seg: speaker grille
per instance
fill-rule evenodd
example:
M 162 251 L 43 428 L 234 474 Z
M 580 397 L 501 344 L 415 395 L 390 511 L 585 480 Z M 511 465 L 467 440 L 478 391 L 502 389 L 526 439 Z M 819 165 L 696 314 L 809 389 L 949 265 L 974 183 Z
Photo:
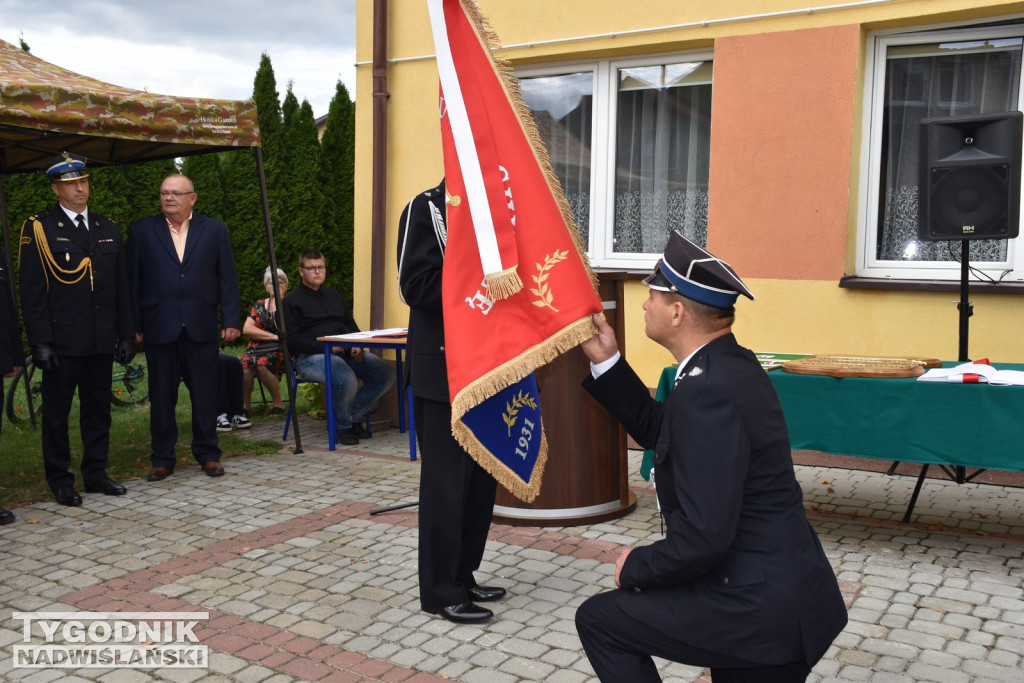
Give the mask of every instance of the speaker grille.
M 930 215 L 930 233 L 934 239 L 970 239 L 983 233 L 987 239 L 1006 238 L 1009 233 L 1006 196 L 1008 189 L 1009 167 L 1006 163 L 988 166 L 933 168 L 930 177 L 933 199 Z

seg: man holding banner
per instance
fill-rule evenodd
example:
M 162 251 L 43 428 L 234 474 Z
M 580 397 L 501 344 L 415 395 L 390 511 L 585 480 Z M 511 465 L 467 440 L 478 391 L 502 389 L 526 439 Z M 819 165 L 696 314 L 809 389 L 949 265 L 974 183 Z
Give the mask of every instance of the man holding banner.
M 452 436 L 441 292 L 442 273 L 447 236 L 445 217 L 445 182 L 412 198 L 400 218 L 398 264 L 400 294 L 410 307 L 406 370 L 413 397 L 414 422 L 422 456 L 419 498 L 419 575 L 421 608 L 457 623 L 476 623 L 489 620 L 494 613 L 473 603 L 498 600 L 506 594 L 504 588 L 477 586 L 473 573 L 480 567 L 496 495 L 496 481 L 462 449 Z
M 596 287 L 574 219 L 508 64 L 496 63 L 487 40 L 492 36 L 472 0 L 428 0 L 440 79 L 439 111 L 445 172 L 445 217 L 447 229 L 442 295 L 453 434 L 466 451 L 503 486 L 523 501 L 530 502 L 539 494 L 547 453 L 534 370 L 593 335 L 592 313 L 602 310 Z
M 409 241 L 400 274 L 402 292 L 411 305 L 410 340 L 413 391 L 416 396 L 417 364 L 414 337 L 424 337 L 414 301 L 426 293 L 410 286 L 414 237 L 422 241 L 434 261 L 431 281 L 432 348 L 434 369 L 447 376 L 444 391 L 428 397 L 439 404 L 433 417 L 424 417 L 440 432 L 447 418 L 452 460 L 473 471 L 474 481 L 483 478 L 476 465 L 520 499 L 530 503 L 538 496 L 548 455 L 535 370 L 593 335 L 592 314 L 602 310 L 591 271 L 569 207 L 509 65 L 496 61 L 490 46 L 494 38 L 473 0 L 427 0 L 440 80 L 439 112 L 445 173 L 444 184 L 414 200 L 403 216 L 403 239 Z M 458 560 L 455 588 L 441 595 L 421 595 L 426 610 L 441 610 L 452 621 L 483 621 L 491 614 L 470 602 L 448 603 L 453 599 L 487 600 L 495 597 L 473 592 L 472 570 L 479 564 L 487 524 L 464 513 L 455 521 L 465 553 Z M 480 496 L 470 515 L 490 514 L 493 504 L 493 483 L 470 484 L 456 500 Z M 421 564 L 425 553 L 446 552 L 425 547 L 424 525 L 437 525 L 423 508 L 429 478 L 421 486 Z M 432 456 L 424 445 L 424 468 Z M 469 468 L 466 452 L 477 463 Z
M 527 503 L 538 496 L 547 455 L 535 369 L 593 335 L 591 314 L 602 309 L 570 210 L 510 68 L 496 61 L 488 43 L 493 37 L 472 0 L 428 0 L 440 82 L 439 112 L 445 172 L 445 183 L 413 200 L 402 217 L 400 285 L 412 309 L 409 328 L 413 394 L 422 399 L 415 423 L 438 434 L 424 439 L 420 521 L 421 597 L 423 608 L 459 622 L 488 620 L 492 614 L 471 602 L 499 599 L 505 590 L 477 588 L 471 574 L 481 560 L 497 482 Z M 433 560 L 456 549 L 455 566 L 438 575 Z M 438 378 L 428 393 L 416 373 L 436 371 Z M 442 445 L 449 464 L 430 462 Z M 444 526 L 449 537 L 439 546 L 438 530 Z

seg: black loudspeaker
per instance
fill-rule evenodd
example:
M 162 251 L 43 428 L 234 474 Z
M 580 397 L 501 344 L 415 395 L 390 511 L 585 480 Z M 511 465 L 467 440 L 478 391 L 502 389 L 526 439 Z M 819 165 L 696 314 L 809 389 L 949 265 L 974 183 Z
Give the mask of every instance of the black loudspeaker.
M 921 122 L 919 223 L 918 236 L 921 241 L 1001 239 L 1018 237 L 1019 232 L 1021 181 L 1022 125 L 1024 117 L 1020 111 L 1002 113 L 925 119 Z

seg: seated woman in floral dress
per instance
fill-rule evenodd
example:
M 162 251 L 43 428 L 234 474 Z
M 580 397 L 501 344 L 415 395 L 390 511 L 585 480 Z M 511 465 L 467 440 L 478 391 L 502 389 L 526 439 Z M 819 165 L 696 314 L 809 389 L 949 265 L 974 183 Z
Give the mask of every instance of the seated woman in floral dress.
M 284 412 L 280 388 L 280 379 L 284 370 L 283 366 L 284 358 L 281 342 L 279 336 L 275 302 L 273 294 L 274 278 L 268 266 L 264 275 L 264 284 L 268 294 L 268 298 L 256 301 L 251 308 L 249 315 L 244 321 L 242 332 L 249 340 L 245 353 L 241 357 L 243 372 L 243 406 L 247 414 L 251 414 L 251 394 L 257 377 L 270 393 L 272 400 L 271 414 L 280 414 Z M 277 274 L 278 299 L 283 299 L 288 286 L 288 276 L 279 268 Z

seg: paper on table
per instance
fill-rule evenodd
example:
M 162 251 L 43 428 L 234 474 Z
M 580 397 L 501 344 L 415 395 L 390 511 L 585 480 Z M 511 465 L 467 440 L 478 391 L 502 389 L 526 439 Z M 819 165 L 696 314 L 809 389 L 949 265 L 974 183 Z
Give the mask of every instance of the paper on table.
M 332 340 L 358 340 L 376 337 L 397 337 L 407 335 L 407 328 L 389 328 L 385 329 L 373 330 L 351 333 L 336 335 L 326 335 L 325 338 Z
M 917 378 L 917 381 L 925 381 L 959 383 L 987 383 L 993 385 L 1024 385 L 1024 371 L 1010 370 L 999 370 L 990 364 L 969 362 L 950 368 L 932 368 Z

